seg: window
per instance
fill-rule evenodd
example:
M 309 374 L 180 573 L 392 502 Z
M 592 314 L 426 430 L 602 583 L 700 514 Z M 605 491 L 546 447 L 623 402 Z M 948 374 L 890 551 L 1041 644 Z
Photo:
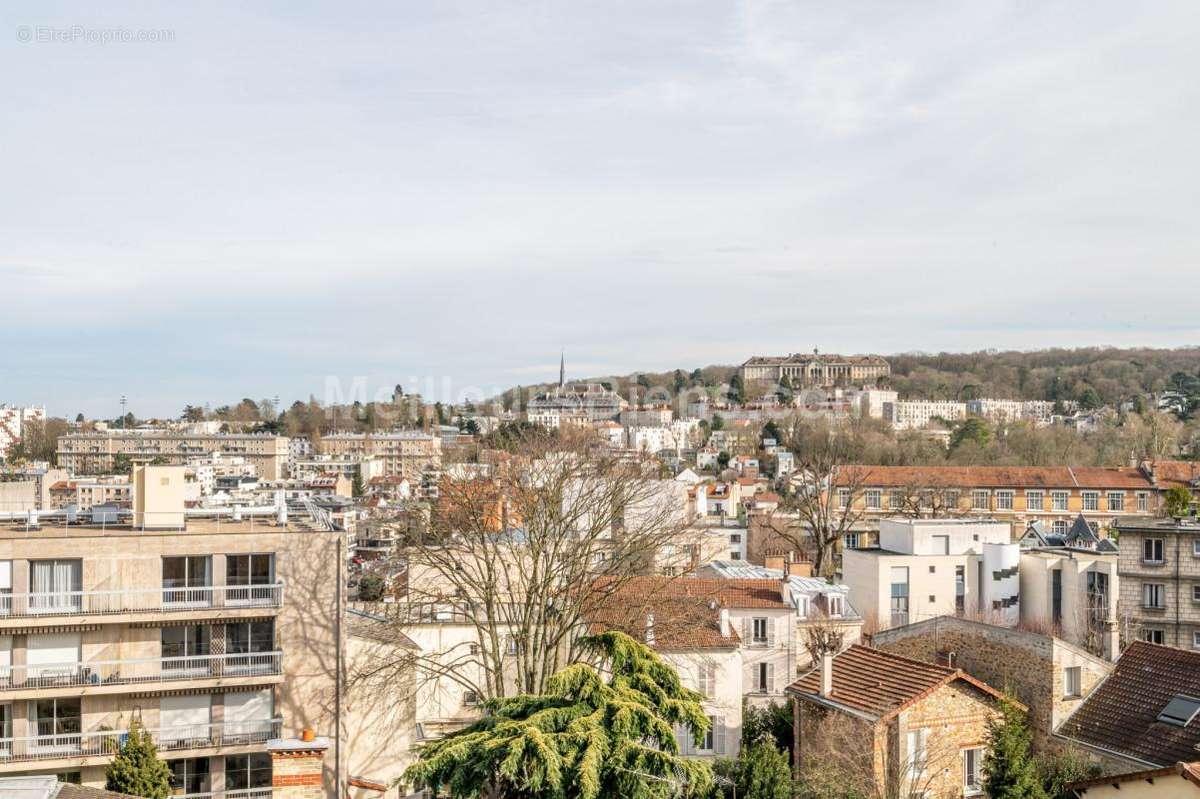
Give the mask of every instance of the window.
M 843 615 L 844 609 L 844 598 L 839 595 L 830 595 L 827 597 L 828 609 L 828 615 L 835 617 L 839 617 Z
M 756 645 L 768 645 L 768 618 L 754 618 L 752 621 L 752 643 Z
M 274 554 L 251 554 L 247 555 L 226 555 L 226 581 L 228 586 L 247 586 L 243 588 L 229 588 L 227 594 L 227 603 L 236 604 L 253 604 L 266 603 L 272 601 L 272 590 L 261 586 L 270 586 L 274 581 Z
M 1110 512 L 1124 512 L 1124 492 L 1114 492 L 1107 493 L 1107 507 Z
M 1052 532 L 1056 535 L 1064 535 L 1069 532 L 1069 523 L 1064 520 L 1055 520 L 1052 525 Z
M 1068 510 L 1069 502 L 1069 492 L 1063 491 L 1055 491 L 1051 493 L 1052 507 L 1052 511 L 1064 512 Z
M 881 509 L 882 497 L 882 492 L 877 489 L 870 489 L 865 492 L 866 502 L 866 507 L 869 509 L 876 510 Z
M 739 551 L 730 551 L 730 560 L 741 560 L 741 555 Z
M 211 558 L 207 556 L 184 556 L 180 557 L 163 557 L 162 562 L 163 603 L 184 603 L 202 605 L 211 604 Z
M 1065 698 L 1073 698 L 1081 696 L 1081 667 L 1077 666 L 1073 666 L 1064 668 L 1064 687 L 1063 692 Z
M 989 509 L 989 492 L 986 490 L 974 490 L 971 492 L 972 500 L 972 508 L 978 510 L 985 510 Z
M 910 730 L 906 734 L 907 762 L 910 778 L 914 780 L 922 775 L 927 765 L 927 750 L 926 746 L 928 729 L 923 728 Z
M 1173 696 L 1157 717 L 1158 721 L 1176 726 L 1185 727 L 1193 721 L 1200 712 L 1200 699 L 1182 694 L 1178 694 Z
M 982 766 L 983 748 L 963 749 L 964 793 L 968 795 L 978 794 L 982 792 Z
M 1093 491 L 1084 491 L 1082 494 L 1082 511 L 1099 511 L 1099 492 Z
M 272 783 L 272 770 L 270 754 L 262 752 L 242 755 L 226 755 L 225 760 L 225 787 L 227 791 L 236 790 L 246 790 L 254 788 L 269 788 Z
M 506 649 L 505 650 L 507 655 L 513 656 L 518 654 L 518 644 L 516 636 L 508 635 L 505 640 Z
M 764 662 L 756 664 L 755 668 L 754 683 L 754 690 L 761 693 L 774 693 L 774 664 Z
M 1200 603 L 1200 584 L 1195 584 L 1197 585 L 1193 585 L 1193 592 L 1192 590 L 1193 598 L 1193 602 Z
M 798 596 L 796 599 L 796 612 L 798 617 L 805 618 L 809 615 L 809 598 L 806 596 Z
M 731 533 L 730 536 L 730 542 L 733 544 L 740 544 L 742 538 L 740 533 Z
M 860 540 L 859 533 L 847 533 L 845 536 L 845 549 L 860 549 Z
M 180 749 L 191 748 L 188 742 L 204 742 L 199 745 L 210 745 L 212 736 L 211 719 L 212 696 L 208 694 L 193 694 L 195 695 L 164 696 L 159 699 L 159 745 L 167 744 L 169 748 Z
M 31 634 L 27 638 L 26 661 L 29 677 L 45 679 L 52 684 L 60 678 L 72 678 L 76 675 L 81 658 L 81 633 L 77 632 L 61 633 Z
M 168 761 L 168 765 L 171 771 L 170 778 L 170 785 L 174 794 L 197 794 L 211 792 L 211 775 L 210 758 L 204 758 L 188 758 Z
M 965 611 L 965 595 L 966 591 L 965 580 L 965 566 L 960 565 L 955 567 L 955 611 L 956 615 L 962 615 Z
M 1198 630 L 1193 632 L 1193 648 L 1200 649 L 1200 630 Z
M 1145 538 L 1143 541 L 1143 555 L 1142 559 L 1144 564 L 1161 564 L 1164 560 L 1164 541 L 1160 538 Z
M 189 670 L 208 671 L 211 665 L 207 657 L 211 651 L 211 627 L 206 625 L 169 626 L 161 629 L 161 655 L 164 660 L 162 667 L 164 671 Z
M 908 567 L 891 567 L 891 590 L 890 594 L 891 626 L 902 626 L 908 623 L 909 604 L 908 579 Z
M 1165 586 L 1161 583 L 1143 583 L 1143 604 L 1146 609 L 1165 609 Z
M 710 698 L 714 697 L 715 677 L 715 664 L 711 663 L 701 663 L 698 667 L 697 683 L 699 692 L 705 697 Z
M 1044 504 L 1045 496 L 1043 491 L 1026 491 L 1026 507 L 1027 511 L 1042 511 L 1045 509 Z
M 1152 628 L 1148 628 L 1142 630 L 1142 640 L 1151 643 L 1161 645 L 1165 643 L 1165 635 L 1163 629 Z
M 1136 492 L 1136 505 L 1138 513 L 1145 513 L 1149 512 L 1149 494 L 1146 492 Z
M 79 697 L 30 700 L 28 706 L 29 716 L 34 722 L 34 728 L 39 739 L 35 745 L 39 748 L 44 746 L 56 749 L 79 746 L 79 741 L 77 737 L 81 730 L 81 701 Z M 60 739 L 55 736 L 72 736 L 72 738 Z
M 957 508 L 960 500 L 960 491 L 957 489 L 951 489 L 944 492 L 944 501 L 947 508 Z
M 999 510 L 1013 510 L 1013 502 L 1014 492 L 1010 491 L 996 491 L 996 508 Z
M 5 615 L 12 612 L 12 561 L 0 561 L 0 615 Z
M 889 508 L 893 510 L 901 510 L 905 508 L 907 504 L 905 491 L 897 489 L 890 492 L 889 503 Z
M 464 691 L 463 697 L 464 705 L 469 706 L 473 706 L 478 705 L 480 701 L 477 692 L 473 690 L 468 689 Z
M 1193 557 L 1200 557 L 1200 538 L 1198 538 L 1193 540 Z
M 933 535 L 931 538 L 931 554 L 938 555 L 948 555 L 950 546 L 950 536 L 946 535 Z
M 228 656 L 225 662 L 225 671 L 264 671 L 269 672 L 279 667 L 278 657 L 274 655 L 274 620 L 225 624 L 226 652 Z
M 29 562 L 31 591 L 30 604 L 32 610 L 44 612 L 65 612 L 78 611 L 82 608 L 81 581 L 81 560 L 36 560 Z
M 838 507 L 844 509 L 849 506 L 851 497 L 851 490 L 848 488 L 839 488 L 837 493 L 838 501 Z

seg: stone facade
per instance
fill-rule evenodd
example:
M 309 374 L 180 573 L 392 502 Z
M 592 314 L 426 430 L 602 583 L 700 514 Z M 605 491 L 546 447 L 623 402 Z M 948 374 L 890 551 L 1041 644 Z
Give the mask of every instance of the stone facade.
M 954 666 L 996 688 L 1010 692 L 1029 709 L 1029 718 L 1038 746 L 1052 745 L 1051 736 L 1060 723 L 1080 705 L 1083 698 L 1112 670 L 1112 664 L 1082 649 L 1050 636 L 948 616 L 944 616 L 876 633 L 871 638 L 872 645 L 882 650 L 918 660 L 938 662 L 940 653 L 953 653 Z M 1066 683 L 1068 679 L 1067 669 L 1079 669 L 1079 690 L 1068 695 Z
M 1119 524 L 1119 564 L 1120 582 L 1119 619 L 1125 640 L 1145 640 L 1185 649 L 1200 648 L 1200 524 L 1163 519 L 1144 519 Z

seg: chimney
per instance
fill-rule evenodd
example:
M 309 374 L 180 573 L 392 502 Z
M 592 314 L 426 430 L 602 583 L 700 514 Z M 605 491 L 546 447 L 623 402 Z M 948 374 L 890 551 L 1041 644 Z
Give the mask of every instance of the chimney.
M 772 555 L 764 558 L 764 567 L 768 569 L 783 571 L 785 568 L 785 558 L 781 555 Z
M 793 561 L 788 564 L 787 570 L 788 576 L 805 577 L 812 577 L 812 566 L 811 562 L 801 562 Z
M 271 799 L 323 799 L 326 795 L 323 784 L 324 754 L 331 744 L 328 738 L 313 736 L 311 740 L 296 738 L 271 740 L 267 744 L 272 763 L 272 786 Z M 306 731 L 305 738 L 310 737 L 312 732 Z
M 647 645 L 653 646 L 655 643 L 654 613 L 647 613 L 646 617 L 644 638 Z
M 720 633 L 723 638 L 728 638 L 731 634 L 731 628 L 729 612 L 727 608 L 722 607 L 719 612 Z
M 834 655 L 827 652 L 821 655 L 820 670 L 821 681 L 820 692 L 820 696 L 824 698 L 828 698 L 832 695 L 833 667 Z
M 791 597 L 790 582 L 788 573 L 785 571 L 781 577 L 779 585 L 781 600 L 786 604 L 791 604 Z
M 28 511 L 27 522 L 27 530 L 35 530 L 40 529 L 40 523 L 38 511 L 35 509 L 31 509 Z
M 1120 640 L 1119 625 L 1115 622 L 1109 622 L 1106 626 L 1104 637 L 1104 656 L 1110 661 L 1115 662 L 1120 654 Z

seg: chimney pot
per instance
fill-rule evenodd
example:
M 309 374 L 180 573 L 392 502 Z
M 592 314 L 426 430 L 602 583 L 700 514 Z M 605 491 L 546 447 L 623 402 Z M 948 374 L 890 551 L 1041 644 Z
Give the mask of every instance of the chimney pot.
M 722 607 L 719 612 L 720 633 L 723 638 L 728 638 L 731 634 L 731 628 L 729 610 L 726 608 Z

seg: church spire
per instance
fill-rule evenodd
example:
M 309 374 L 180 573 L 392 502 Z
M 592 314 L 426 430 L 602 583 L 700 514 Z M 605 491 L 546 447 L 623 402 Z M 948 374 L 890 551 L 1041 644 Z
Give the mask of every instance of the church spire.
M 560 364 L 559 387 L 560 391 L 565 390 L 565 349 L 560 356 Z

